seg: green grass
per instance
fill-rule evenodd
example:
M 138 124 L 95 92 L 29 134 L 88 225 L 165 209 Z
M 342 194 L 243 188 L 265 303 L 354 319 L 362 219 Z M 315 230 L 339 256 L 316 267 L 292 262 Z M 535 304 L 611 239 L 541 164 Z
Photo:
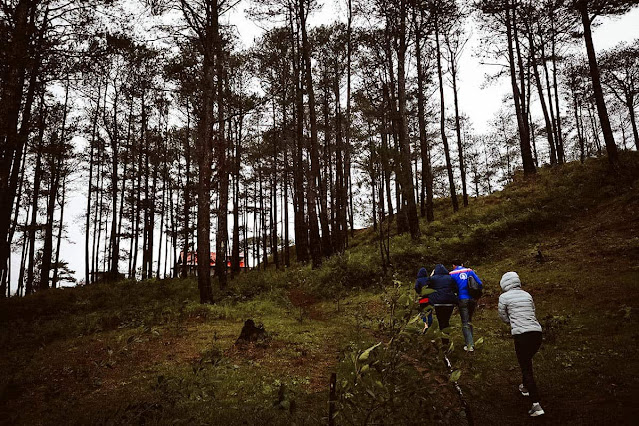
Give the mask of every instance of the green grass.
M 528 424 L 526 401 L 515 393 L 520 380 L 510 334 L 495 314 L 500 278 L 505 271 L 518 270 L 526 289 L 532 293 L 544 331 L 544 343 L 534 362 L 547 416 L 540 421 L 552 424 L 630 423 L 639 413 L 633 397 L 639 390 L 638 318 L 639 294 L 639 160 L 637 153 L 622 153 L 623 172 L 610 174 L 605 158 L 540 170 L 534 178 L 516 176 L 513 183 L 498 193 L 471 200 L 470 206 L 453 215 L 448 200 L 436 200 L 436 222 L 420 224 L 423 236 L 416 242 L 406 235 L 392 235 L 390 243 L 391 270 L 384 277 L 374 230 L 359 230 L 346 253 L 330 258 L 317 271 L 300 264 L 285 270 L 250 271 L 231 281 L 228 292 L 215 294 L 215 305 L 199 305 L 195 280 L 151 280 L 62 289 L 0 302 L 0 422 L 11 424 L 255 424 L 326 424 L 329 373 L 338 372 L 340 420 L 361 423 L 376 405 L 386 422 L 463 424 L 465 418 L 441 360 L 434 330 L 422 337 L 414 324 L 398 335 L 397 328 L 415 313 L 413 303 L 394 305 L 393 291 L 409 295 L 417 268 L 461 258 L 478 272 L 487 286 L 474 321 L 476 338 L 484 341 L 472 357 L 463 352 L 459 318 L 455 312 L 452 323 L 454 346 L 450 356 L 478 424 Z M 242 348 L 234 344 L 244 320 L 251 318 L 264 324 L 269 340 Z M 353 363 L 353 358 L 379 341 L 384 343 L 371 354 L 368 373 Z M 402 287 L 396 290 L 392 280 L 400 280 Z M 545 261 L 536 261 L 538 249 Z

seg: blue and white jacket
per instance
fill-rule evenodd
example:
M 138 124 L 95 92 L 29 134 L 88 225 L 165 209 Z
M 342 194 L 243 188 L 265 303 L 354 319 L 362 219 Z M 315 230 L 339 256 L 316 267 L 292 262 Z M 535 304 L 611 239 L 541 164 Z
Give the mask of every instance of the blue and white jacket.
M 455 281 L 457 285 L 458 291 L 458 296 L 459 300 L 463 300 L 472 299 L 469 293 L 468 288 L 468 277 L 472 276 L 483 289 L 483 284 L 479 278 L 473 270 L 462 266 L 459 266 L 449 273 Z

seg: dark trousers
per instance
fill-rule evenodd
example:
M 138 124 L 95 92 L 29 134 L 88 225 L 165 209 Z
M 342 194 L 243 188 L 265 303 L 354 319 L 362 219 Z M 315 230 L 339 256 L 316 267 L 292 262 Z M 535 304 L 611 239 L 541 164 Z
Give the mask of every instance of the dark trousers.
M 532 359 L 539 349 L 542 342 L 542 333 L 538 331 L 532 331 L 521 334 L 515 335 L 514 334 L 515 350 L 519 364 L 521 368 L 523 384 L 528 390 L 532 401 L 535 402 L 539 402 L 539 396 L 537 387 L 534 379 Z
M 476 301 L 473 299 L 463 299 L 459 301 L 459 311 L 462 323 L 462 332 L 467 346 L 472 347 L 474 346 L 473 333 L 472 319 L 476 306 Z
M 455 306 L 435 305 L 435 313 L 437 317 L 439 325 L 440 330 L 446 330 L 450 325 L 450 320 Z M 442 342 L 446 347 L 449 343 L 449 339 L 442 337 Z

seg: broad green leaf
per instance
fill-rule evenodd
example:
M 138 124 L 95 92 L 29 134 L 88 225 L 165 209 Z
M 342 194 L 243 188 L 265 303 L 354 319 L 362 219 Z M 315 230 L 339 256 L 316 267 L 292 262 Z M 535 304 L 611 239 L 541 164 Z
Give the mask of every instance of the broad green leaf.
M 459 379 L 461 375 L 461 370 L 455 370 L 450 376 L 450 381 L 453 382 L 457 382 Z
M 367 349 L 360 355 L 358 359 L 361 361 L 364 361 L 368 359 L 370 355 L 371 352 L 376 348 L 381 345 L 381 342 L 380 342 L 375 345 Z
M 425 296 L 429 295 L 433 293 L 436 293 L 437 291 L 431 288 L 426 287 L 422 287 L 420 295 Z
M 421 319 L 419 314 L 415 316 L 409 321 L 408 325 L 409 324 L 411 324 L 416 322 L 420 320 Z

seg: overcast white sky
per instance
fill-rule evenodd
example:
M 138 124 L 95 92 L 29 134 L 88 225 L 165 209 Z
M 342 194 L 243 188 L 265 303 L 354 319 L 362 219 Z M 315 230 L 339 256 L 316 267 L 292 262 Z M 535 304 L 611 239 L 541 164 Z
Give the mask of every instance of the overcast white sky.
M 475 31 L 465 51 L 460 65 L 459 94 L 461 111 L 471 118 L 474 130 L 481 133 L 488 129 L 488 124 L 495 114 L 502 107 L 502 100 L 510 89 L 508 81 L 504 80 L 485 88 L 485 76 L 494 72 L 493 67 L 482 65 L 475 51 L 480 35 Z M 69 263 L 71 269 L 76 271 L 77 280 L 84 278 L 84 236 L 82 230 L 86 199 L 84 178 L 79 178 L 74 191 L 69 195 L 67 208 L 65 212 L 65 223 L 68 228 L 68 240 L 62 241 L 61 258 Z M 592 32 L 596 51 L 610 48 L 622 41 L 630 41 L 639 38 L 639 8 L 636 8 L 622 17 L 601 19 L 601 25 Z M 244 45 L 248 47 L 262 32 L 259 26 L 246 17 L 245 11 L 248 2 L 244 0 L 227 17 L 227 23 L 235 25 Z M 328 24 L 337 20 L 345 20 L 344 0 L 325 0 L 321 10 L 309 18 L 309 26 Z M 20 263 L 20 253 L 12 253 L 12 292 L 15 291 Z M 584 52 L 583 43 L 576 46 Z

